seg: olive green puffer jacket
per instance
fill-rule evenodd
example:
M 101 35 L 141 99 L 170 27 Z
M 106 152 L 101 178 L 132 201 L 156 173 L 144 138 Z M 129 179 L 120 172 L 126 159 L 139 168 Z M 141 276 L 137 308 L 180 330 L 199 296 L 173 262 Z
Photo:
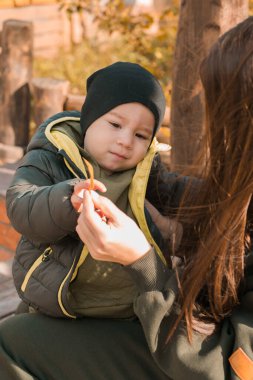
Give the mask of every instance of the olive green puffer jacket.
M 78 132 L 80 113 L 75 111 L 59 113 L 47 120 L 40 126 L 31 141 L 7 192 L 7 212 L 13 226 L 22 236 L 17 248 L 13 266 L 13 276 L 18 293 L 23 300 L 35 309 L 43 313 L 57 317 L 77 317 L 70 306 L 68 296 L 70 284 L 75 276 L 82 260 L 83 246 L 75 231 L 78 215 L 71 205 L 70 199 L 75 183 L 81 179 L 85 178 L 85 175 L 67 153 L 65 149 L 54 146 L 49 140 L 46 132 L 49 125 L 57 124 L 59 120 L 64 128 L 78 125 L 71 132 L 72 139 L 80 143 Z M 167 205 L 175 207 L 178 203 L 186 182 L 177 182 L 177 176 L 168 172 L 161 167 L 159 160 L 154 160 L 152 168 L 148 169 L 150 173 L 146 196 L 145 193 L 145 186 L 138 186 L 145 196 L 159 209 Z M 146 234 L 151 243 L 160 240 L 159 233 L 145 209 L 143 215 L 148 226 Z

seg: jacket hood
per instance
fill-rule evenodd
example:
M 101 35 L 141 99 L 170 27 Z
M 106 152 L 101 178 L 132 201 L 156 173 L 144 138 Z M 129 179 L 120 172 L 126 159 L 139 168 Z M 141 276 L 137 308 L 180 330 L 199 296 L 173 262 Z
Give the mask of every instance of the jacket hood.
M 59 131 L 65 134 L 71 138 L 76 145 L 82 145 L 82 140 L 80 124 L 80 111 L 65 111 L 56 114 L 49 118 L 44 121 L 38 128 L 27 147 L 27 151 L 30 151 L 34 149 L 43 149 L 55 152 L 56 149 L 59 150 L 48 138 L 46 131 L 47 129 L 47 132 L 55 130 Z M 70 128 L 66 128 L 67 125 Z

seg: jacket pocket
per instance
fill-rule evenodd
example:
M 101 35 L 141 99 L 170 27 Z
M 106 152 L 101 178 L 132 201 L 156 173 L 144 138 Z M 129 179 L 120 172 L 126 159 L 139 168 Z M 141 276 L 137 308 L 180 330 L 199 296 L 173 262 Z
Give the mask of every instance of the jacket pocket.
M 83 246 L 78 239 L 73 239 L 68 237 L 54 244 L 43 245 L 35 242 L 30 241 L 24 237 L 21 238 L 17 248 L 15 257 L 13 262 L 12 269 L 14 283 L 20 298 L 40 312 L 55 317 L 61 317 L 76 318 L 75 314 L 71 309 L 68 303 L 68 287 L 80 255 Z
M 34 272 L 42 262 L 45 262 L 49 260 L 49 256 L 51 255 L 53 251 L 52 251 L 51 247 L 47 247 L 41 255 L 37 258 L 28 271 L 25 277 L 21 286 L 21 291 L 24 292 L 25 292 L 28 282 Z

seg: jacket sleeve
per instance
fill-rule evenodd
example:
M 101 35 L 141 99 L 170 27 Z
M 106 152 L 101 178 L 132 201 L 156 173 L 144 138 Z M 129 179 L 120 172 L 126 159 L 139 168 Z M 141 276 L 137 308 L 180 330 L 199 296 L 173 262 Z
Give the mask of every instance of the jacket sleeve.
M 63 175 L 61 171 L 65 169 L 56 154 L 47 151 L 37 150 L 26 153 L 19 167 L 16 172 L 6 195 L 7 214 L 14 228 L 20 233 L 30 240 L 36 241 L 40 243 L 51 243 L 58 240 L 71 233 L 75 233 L 75 229 L 78 216 L 70 201 L 70 197 L 73 191 L 73 186 L 79 180 L 71 178 L 62 181 Z
M 197 180 L 186 176 L 179 175 L 178 173 L 170 172 L 161 161 L 159 154 L 157 154 L 154 159 L 148 183 L 147 188 L 146 198 L 162 213 L 168 214 L 172 210 L 178 208 L 183 195 L 186 188 L 191 180 L 191 187 L 193 190 L 193 182 Z
M 251 274 L 247 276 L 245 291 L 241 299 L 240 305 L 234 309 L 231 315 L 223 320 L 219 326 L 197 324 L 193 334 L 193 341 L 191 345 L 187 338 L 185 326 L 181 323 L 170 340 L 166 343 L 170 328 L 178 312 L 178 306 L 175 301 L 178 290 L 175 272 L 171 270 L 165 270 L 159 258 L 153 251 L 130 266 L 124 267 L 132 277 L 139 290 L 139 295 L 136 299 L 134 305 L 135 311 L 141 322 L 151 352 L 159 367 L 167 374 L 169 379 L 174 380 L 196 379 L 201 380 L 216 380 L 227 379 L 236 380 L 243 379 L 237 370 L 236 361 L 230 365 L 229 359 L 233 353 L 237 354 L 239 348 L 247 357 L 253 366 L 253 259 L 250 268 Z

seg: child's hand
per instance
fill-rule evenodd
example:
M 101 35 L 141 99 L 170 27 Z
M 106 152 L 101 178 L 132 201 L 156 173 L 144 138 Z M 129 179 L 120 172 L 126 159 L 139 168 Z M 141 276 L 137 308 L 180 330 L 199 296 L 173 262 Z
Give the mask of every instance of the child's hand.
M 89 190 L 90 188 L 90 179 L 88 179 L 77 183 L 74 187 L 74 190 L 72 195 L 70 199 L 72 204 L 72 205 L 76 211 L 80 213 L 82 211 L 83 203 L 83 194 L 85 190 Z M 104 184 L 98 180 L 94 180 L 94 186 L 93 190 L 97 190 L 101 192 L 106 192 L 107 190 Z
M 145 199 L 145 206 L 148 210 L 150 214 L 153 221 L 156 225 L 160 231 L 161 234 L 164 239 L 170 241 L 172 252 L 175 252 L 178 248 L 181 242 L 182 237 L 183 233 L 183 229 L 182 224 L 175 220 L 167 216 L 163 216 L 149 201 Z

